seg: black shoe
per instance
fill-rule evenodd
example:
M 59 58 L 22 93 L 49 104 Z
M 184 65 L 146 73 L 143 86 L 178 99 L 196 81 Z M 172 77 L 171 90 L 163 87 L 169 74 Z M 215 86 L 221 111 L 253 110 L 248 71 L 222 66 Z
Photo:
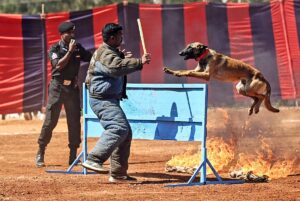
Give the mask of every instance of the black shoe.
M 109 181 L 111 183 L 137 183 L 137 179 L 133 177 L 131 177 L 127 175 L 125 176 L 118 176 L 116 177 L 110 176 Z
M 106 174 L 110 171 L 109 170 L 105 168 L 100 164 L 90 160 L 86 160 L 83 164 L 82 162 L 82 166 L 88 169 L 96 172 L 102 174 Z
M 77 157 L 77 148 L 70 148 L 69 161 L 69 165 L 71 165 Z
M 40 168 L 41 167 L 45 167 L 44 158 L 45 152 L 45 148 L 41 147 L 43 148 L 40 147 L 38 150 L 35 161 L 36 163 L 36 167 Z

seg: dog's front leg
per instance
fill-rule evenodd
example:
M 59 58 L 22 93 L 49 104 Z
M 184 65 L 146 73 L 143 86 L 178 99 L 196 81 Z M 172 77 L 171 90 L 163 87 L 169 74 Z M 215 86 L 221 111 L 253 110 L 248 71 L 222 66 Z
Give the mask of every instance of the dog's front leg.
M 173 70 L 169 68 L 165 67 L 163 69 L 165 73 L 174 75 L 179 77 L 184 76 L 188 76 L 189 73 L 195 70 Z
M 210 73 L 208 72 L 200 72 L 192 71 L 188 73 L 189 74 L 185 76 L 192 77 L 203 79 L 207 81 L 211 80 L 210 79 Z
M 174 73 L 174 70 L 169 69 L 171 68 L 165 67 L 164 66 L 163 70 L 165 73 L 174 75 L 175 71 Z

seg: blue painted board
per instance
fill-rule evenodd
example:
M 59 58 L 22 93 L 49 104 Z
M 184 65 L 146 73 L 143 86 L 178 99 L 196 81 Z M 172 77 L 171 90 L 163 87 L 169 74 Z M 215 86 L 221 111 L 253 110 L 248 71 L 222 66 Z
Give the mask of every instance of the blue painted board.
M 127 84 L 127 92 L 128 98 L 120 103 L 131 125 L 134 139 L 167 140 L 190 141 L 204 141 L 206 133 L 207 94 L 207 84 Z M 89 106 L 89 101 L 88 92 L 84 85 L 84 100 L 83 109 L 84 115 L 85 131 L 88 137 L 100 137 L 103 130 L 96 116 Z

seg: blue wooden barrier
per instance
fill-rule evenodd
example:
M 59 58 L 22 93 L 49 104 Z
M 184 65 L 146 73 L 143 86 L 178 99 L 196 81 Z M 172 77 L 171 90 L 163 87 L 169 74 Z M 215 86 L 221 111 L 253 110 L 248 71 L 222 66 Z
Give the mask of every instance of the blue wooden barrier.
M 207 103 L 207 84 L 127 84 L 127 94 L 129 98 L 120 103 L 130 123 L 133 133 L 133 139 L 167 140 L 190 141 L 201 141 L 201 159 L 200 164 L 187 183 L 179 184 L 172 184 L 166 186 L 185 186 L 211 184 L 242 183 L 238 180 L 224 181 L 215 170 L 207 158 L 206 143 Z M 86 169 L 82 167 L 82 172 L 77 172 L 71 171 L 81 158 L 85 162 L 87 155 L 87 137 L 100 137 L 103 130 L 96 115 L 94 114 L 89 105 L 89 96 L 85 84 L 83 84 L 83 150 L 67 171 L 53 170 L 49 170 L 46 172 L 55 173 L 74 173 L 89 174 Z M 216 181 L 207 181 L 206 176 L 206 164 L 210 167 L 217 179 Z M 200 173 L 200 182 L 194 182 L 195 178 Z
M 205 85 L 177 84 L 163 84 L 159 85 L 147 84 L 128 84 L 127 91 L 128 99 L 121 101 L 121 105 L 131 125 L 134 139 L 165 140 L 195 141 L 193 140 L 203 141 L 204 137 L 206 120 L 205 95 L 206 97 Z M 89 99 L 86 93 L 83 106 L 85 130 L 89 137 L 99 137 L 103 130 L 98 119 L 89 106 Z M 194 107 L 192 112 L 191 105 L 198 107 Z M 192 116 L 194 112 L 197 116 Z

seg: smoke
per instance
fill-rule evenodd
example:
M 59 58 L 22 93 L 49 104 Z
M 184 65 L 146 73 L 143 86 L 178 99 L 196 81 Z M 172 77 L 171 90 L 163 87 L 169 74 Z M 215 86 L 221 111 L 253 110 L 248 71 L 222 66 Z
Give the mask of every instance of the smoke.
M 234 173 L 239 172 L 245 175 L 249 173 L 273 179 L 287 177 L 288 175 L 299 174 L 299 147 L 300 141 L 297 133 L 299 129 L 300 125 L 292 123 L 299 119 L 299 110 L 296 114 L 297 109 L 281 109 L 280 116 L 266 111 L 261 111 L 259 114 L 249 117 L 246 109 L 233 109 L 215 108 L 209 109 L 208 118 L 208 123 L 207 156 L 215 168 L 220 173 Z M 174 171 L 179 172 L 192 173 L 200 162 L 201 148 L 196 149 L 190 148 L 183 153 L 172 157 L 166 164 L 166 171 Z M 286 122 L 292 122 L 291 126 Z M 211 174 L 210 169 L 207 174 Z
M 220 137 L 229 143 L 233 145 L 235 153 L 235 158 L 234 162 L 236 162 L 240 153 L 251 154 L 256 154 L 258 153 L 262 155 L 269 161 L 275 162 L 287 160 L 295 161 L 293 169 L 297 172 L 300 172 L 300 153 L 300 137 L 298 133 L 300 126 L 298 120 L 300 121 L 300 116 L 299 109 L 295 108 L 281 108 L 281 112 L 277 114 L 272 113 L 266 110 L 262 107 L 260 112 L 251 116 L 248 116 L 248 112 L 246 108 L 240 109 L 235 109 L 213 108 L 208 111 L 208 138 L 213 137 Z

